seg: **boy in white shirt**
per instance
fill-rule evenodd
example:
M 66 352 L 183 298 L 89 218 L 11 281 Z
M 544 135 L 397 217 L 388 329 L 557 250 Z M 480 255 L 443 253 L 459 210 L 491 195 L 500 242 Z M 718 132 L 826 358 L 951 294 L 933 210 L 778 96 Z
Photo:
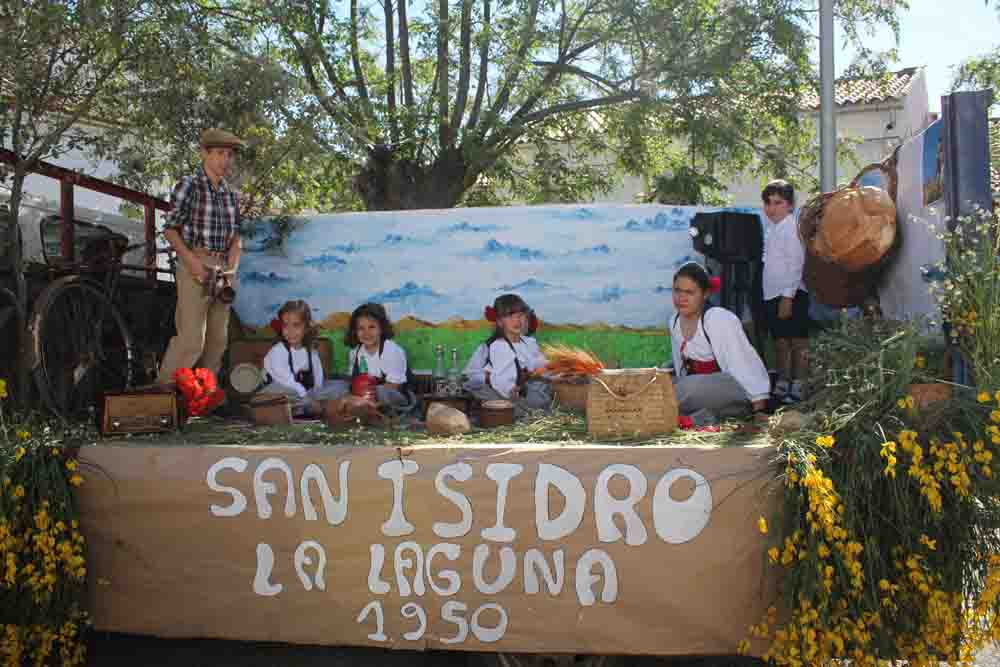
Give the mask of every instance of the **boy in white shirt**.
M 804 398 L 804 382 L 807 376 L 809 320 L 809 296 L 803 281 L 805 250 L 798 233 L 797 222 L 793 213 L 795 204 L 793 186 L 785 180 L 776 180 L 767 184 L 761 194 L 768 226 L 763 255 L 763 297 L 768 328 L 775 341 L 778 378 L 773 393 L 774 397 L 786 403 L 798 402 Z

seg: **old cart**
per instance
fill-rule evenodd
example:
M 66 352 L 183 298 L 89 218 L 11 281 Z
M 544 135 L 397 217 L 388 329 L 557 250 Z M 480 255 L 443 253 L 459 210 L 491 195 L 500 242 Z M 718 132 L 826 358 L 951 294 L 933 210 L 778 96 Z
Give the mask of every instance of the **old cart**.
M 26 351 L 8 346 L 1 360 L 3 377 L 14 377 L 16 364 L 29 363 L 33 383 L 46 407 L 64 418 L 85 417 L 101 393 L 121 390 L 153 379 L 156 366 L 172 331 L 175 294 L 170 258 L 156 246 L 155 212 L 168 210 L 169 204 L 161 199 L 43 162 L 35 168 L 35 173 L 60 181 L 61 195 L 57 211 L 53 204 L 33 199 L 22 201 L 19 220 L 24 272 L 28 295 L 27 304 L 18 304 L 9 246 L 16 237 L 9 225 L 8 207 L 0 201 L 0 218 L 6 222 L 0 229 L 0 333 L 6 341 L 15 341 L 18 328 L 27 325 L 30 335 Z M 73 206 L 76 186 L 111 195 L 142 208 L 145 222 Z M 0 149 L 0 162 L 13 162 L 13 153 Z

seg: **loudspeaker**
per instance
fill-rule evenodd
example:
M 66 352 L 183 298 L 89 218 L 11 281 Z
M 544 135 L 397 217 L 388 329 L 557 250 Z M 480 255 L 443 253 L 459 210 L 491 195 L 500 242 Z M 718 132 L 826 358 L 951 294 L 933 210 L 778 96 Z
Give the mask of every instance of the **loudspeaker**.
M 725 211 L 707 213 L 697 213 L 691 221 L 694 249 L 709 258 L 724 262 L 749 262 L 761 260 L 763 249 L 763 233 L 759 216 L 754 214 Z

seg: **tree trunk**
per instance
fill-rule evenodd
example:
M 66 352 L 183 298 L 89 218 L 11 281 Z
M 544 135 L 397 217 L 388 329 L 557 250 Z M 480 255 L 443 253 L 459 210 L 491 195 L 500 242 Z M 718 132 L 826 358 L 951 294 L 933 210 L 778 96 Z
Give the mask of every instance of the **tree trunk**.
M 392 148 L 382 145 L 370 149 L 367 163 L 355 177 L 354 188 L 365 203 L 366 209 L 371 211 L 449 208 L 456 206 L 466 190 L 465 179 L 469 166 L 465 161 L 459 148 L 451 148 L 441 152 L 432 164 L 423 165 L 406 158 L 400 158 Z
M 27 353 L 30 338 L 27 331 L 27 309 L 28 293 L 23 264 L 22 249 L 22 239 L 19 218 L 19 210 L 23 192 L 23 185 L 27 174 L 19 166 L 15 166 L 9 198 L 11 234 L 10 238 L 11 246 L 10 253 L 12 274 L 15 282 L 19 323 L 18 332 L 17 348 L 21 353 L 17 365 L 16 392 L 15 396 L 17 405 L 22 408 L 28 407 L 30 395 L 30 370 L 27 361 L 32 356 Z

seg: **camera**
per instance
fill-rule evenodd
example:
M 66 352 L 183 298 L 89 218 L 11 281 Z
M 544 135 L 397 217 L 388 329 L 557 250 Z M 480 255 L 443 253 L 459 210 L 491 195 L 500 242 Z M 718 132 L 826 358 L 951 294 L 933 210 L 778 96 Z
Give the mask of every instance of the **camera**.
M 235 272 L 231 270 L 226 270 L 221 267 L 206 267 L 207 274 L 203 284 L 203 296 L 227 304 L 231 304 L 235 300 L 236 292 L 232 284 L 232 278 Z

